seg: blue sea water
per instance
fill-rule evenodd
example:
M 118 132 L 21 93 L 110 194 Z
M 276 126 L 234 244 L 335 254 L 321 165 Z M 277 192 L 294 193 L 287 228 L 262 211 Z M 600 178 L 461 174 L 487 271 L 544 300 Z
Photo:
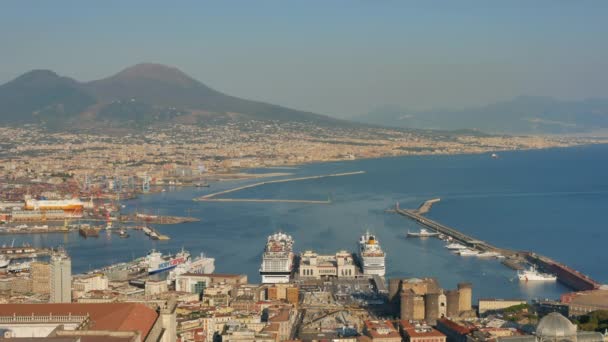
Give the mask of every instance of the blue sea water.
M 432 208 L 429 217 L 500 247 L 538 252 L 565 263 L 591 276 L 598 281 L 608 283 L 606 243 L 608 233 L 605 214 L 608 209 L 608 144 L 560 149 L 502 152 L 497 160 L 486 154 L 468 155 L 399 157 L 315 164 L 281 170 L 299 176 L 364 170 L 365 174 L 266 185 L 230 194 L 224 197 L 302 199 L 333 199 L 331 204 L 192 202 L 193 197 L 260 180 L 233 181 L 213 184 L 211 188 L 170 189 L 163 193 L 147 195 L 125 202 L 128 211 L 146 210 L 161 214 L 197 216 L 202 222 L 169 226 L 156 226 L 160 231 L 170 236 L 171 241 L 151 241 L 142 232 L 133 231 L 129 240 L 103 234 L 97 239 L 82 239 L 76 233 L 32 236 L 2 236 L 0 243 L 9 243 L 13 238 L 39 246 L 64 245 L 71 255 L 74 273 L 143 255 L 153 248 L 172 253 L 183 247 L 194 253 L 204 252 L 216 259 L 216 273 L 247 273 L 251 282 L 259 281 L 258 270 L 266 237 L 278 229 L 295 236 L 295 251 L 314 250 L 330 254 L 340 249 L 354 250 L 359 236 L 367 229 L 377 234 L 387 254 L 388 277 L 437 277 L 444 288 L 454 288 L 458 282 L 467 281 L 474 283 L 474 297 L 530 298 L 556 298 L 569 289 L 558 283 L 530 284 L 514 280 L 515 273 L 497 261 L 455 256 L 443 247 L 443 242 L 436 239 L 405 239 L 406 231 L 419 229 L 414 222 L 384 211 L 399 201 L 402 208 L 415 208 L 427 199 L 440 197 L 441 201 Z

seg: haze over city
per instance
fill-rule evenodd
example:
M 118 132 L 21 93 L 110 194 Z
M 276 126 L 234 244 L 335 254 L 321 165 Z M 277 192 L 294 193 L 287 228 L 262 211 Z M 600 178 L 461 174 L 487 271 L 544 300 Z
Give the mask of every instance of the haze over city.
M 608 97 L 608 47 L 605 43 L 606 21 L 608 6 L 605 1 L 510 1 L 506 2 L 468 1 L 449 2 L 433 1 L 408 2 L 396 1 L 310 1 L 297 3 L 280 1 L 247 2 L 231 1 L 185 1 L 168 6 L 156 1 L 106 1 L 102 3 L 6 1 L 0 13 L 0 44 L 3 56 L 0 68 L 0 82 L 6 82 L 30 69 L 47 69 L 83 81 L 99 79 L 136 63 L 155 62 L 174 66 L 210 86 L 229 94 L 338 117 L 354 117 L 386 105 L 395 105 L 409 109 L 456 109 L 502 101 L 521 95 L 576 99 Z

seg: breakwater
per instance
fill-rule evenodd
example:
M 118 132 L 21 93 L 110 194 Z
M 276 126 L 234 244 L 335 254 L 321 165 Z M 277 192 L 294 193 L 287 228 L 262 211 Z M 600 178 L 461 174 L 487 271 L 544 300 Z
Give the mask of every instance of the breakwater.
M 194 201 L 204 201 L 227 202 L 273 202 L 296 203 L 323 204 L 332 203 L 329 199 L 325 201 L 321 200 L 309 200 L 287 199 L 243 199 L 227 198 L 217 199 L 215 197 L 243 190 L 261 186 L 263 185 L 281 183 L 318 179 L 333 177 L 338 177 L 362 174 L 366 171 L 356 171 L 354 172 L 338 173 L 322 175 L 300 177 L 283 179 L 259 182 L 252 184 L 237 187 L 201 196 L 194 199 Z
M 522 263 L 528 263 L 533 264 L 545 271 L 556 275 L 558 280 L 565 285 L 575 290 L 580 291 L 592 290 L 599 288 L 601 284 L 584 274 L 552 259 L 536 253 L 524 251 L 519 252 L 494 246 L 484 241 L 476 239 L 455 229 L 425 217 L 420 214 L 420 209 L 415 210 L 407 209 L 401 209 L 398 202 L 394 209 L 389 212 L 394 212 L 413 220 L 424 226 L 439 232 L 472 248 L 482 251 L 497 252 L 508 258 L 503 264 L 514 269 L 519 269 Z M 420 208 L 425 208 L 429 209 L 432 204 L 437 202 L 435 199 L 424 203 Z

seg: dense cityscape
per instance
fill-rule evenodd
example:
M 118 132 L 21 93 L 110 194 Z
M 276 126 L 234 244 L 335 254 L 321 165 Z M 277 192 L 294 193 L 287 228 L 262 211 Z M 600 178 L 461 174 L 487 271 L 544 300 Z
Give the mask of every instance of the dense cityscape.
M 417 210 L 402 210 L 397 203 L 393 211 L 416 220 L 425 228 L 408 234 L 413 238 L 441 238 L 455 254 L 503 260 L 504 265 L 517 270 L 521 281 L 561 281 L 575 291 L 556 299 L 532 301 L 499 297 L 474 301 L 472 284 L 460 282 L 456 289 L 443 289 L 436 278 L 421 276 L 412 278 L 385 278 L 385 254 L 378 239 L 369 233 L 362 236 L 355 251 L 343 250 L 327 255 L 308 250 L 295 254 L 293 237 L 281 232 L 269 237 L 260 264 L 261 284 L 250 283 L 246 275 L 215 269 L 213 256 L 192 256 L 185 250 L 170 256 L 154 250 L 135 259 L 80 274 L 72 274 L 70 253 L 59 246 L 2 245 L 2 257 L 2 324 L 6 336 L 26 336 L 66 338 L 72 336 L 131 341 L 208 341 L 366 340 L 377 341 L 489 341 L 527 338 L 539 320 L 559 320 L 565 326 L 564 317 L 580 317 L 608 306 L 608 290 L 583 274 L 535 253 L 523 254 L 491 246 L 423 217 L 439 199 L 428 201 Z M 491 153 L 513 149 L 534 149 L 596 142 L 589 139 L 432 135 L 375 128 L 340 130 L 254 122 L 244 125 L 204 128 L 177 126 L 124 137 L 67 133 L 50 133 L 34 128 L 2 128 L 2 234 L 44 234 L 77 231 L 85 239 L 108 233 L 127 239 L 136 229 L 157 240 L 171 239 L 153 226 L 197 221 L 190 217 L 168 217 L 148 213 L 122 214 L 120 200 L 162 191 L 167 186 L 209 187 L 209 183 L 226 179 L 260 177 L 246 172 L 247 168 L 296 165 L 304 163 L 417 154 Z M 581 340 L 604 340 L 608 335 L 578 332 L 575 326 L 568 326 Z M 273 173 L 265 177 L 286 176 L 290 173 Z
M 577 1 L 320 1 L 117 1 L 2 1 L 0 16 L 0 342 L 608 342 L 608 265 L 606 217 L 608 202 L 608 2 L 600 0 Z

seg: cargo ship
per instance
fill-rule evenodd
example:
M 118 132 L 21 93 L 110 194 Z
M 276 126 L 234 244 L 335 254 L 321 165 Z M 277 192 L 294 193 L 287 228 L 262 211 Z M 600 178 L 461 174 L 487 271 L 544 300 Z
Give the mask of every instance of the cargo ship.
M 84 204 L 80 199 L 58 200 L 45 200 L 25 199 L 25 210 L 53 210 L 76 211 L 82 211 Z
M 359 243 L 359 248 L 358 255 L 360 260 L 362 271 L 364 275 L 377 275 L 382 277 L 385 276 L 385 259 L 386 255 L 382 249 L 379 242 L 376 237 L 368 232 L 361 236 Z
M 269 236 L 264 251 L 263 258 L 260 270 L 260 274 L 262 278 L 262 283 L 288 283 L 293 269 L 294 258 L 293 249 L 294 242 L 292 237 L 283 233 L 276 233 Z
M 169 255 L 165 256 L 160 252 L 153 250 L 146 256 L 145 261 L 144 261 L 147 267 L 148 274 L 154 274 L 170 270 L 176 267 L 181 264 L 189 262 L 190 258 L 189 252 L 183 250 L 179 252 L 174 255 Z

